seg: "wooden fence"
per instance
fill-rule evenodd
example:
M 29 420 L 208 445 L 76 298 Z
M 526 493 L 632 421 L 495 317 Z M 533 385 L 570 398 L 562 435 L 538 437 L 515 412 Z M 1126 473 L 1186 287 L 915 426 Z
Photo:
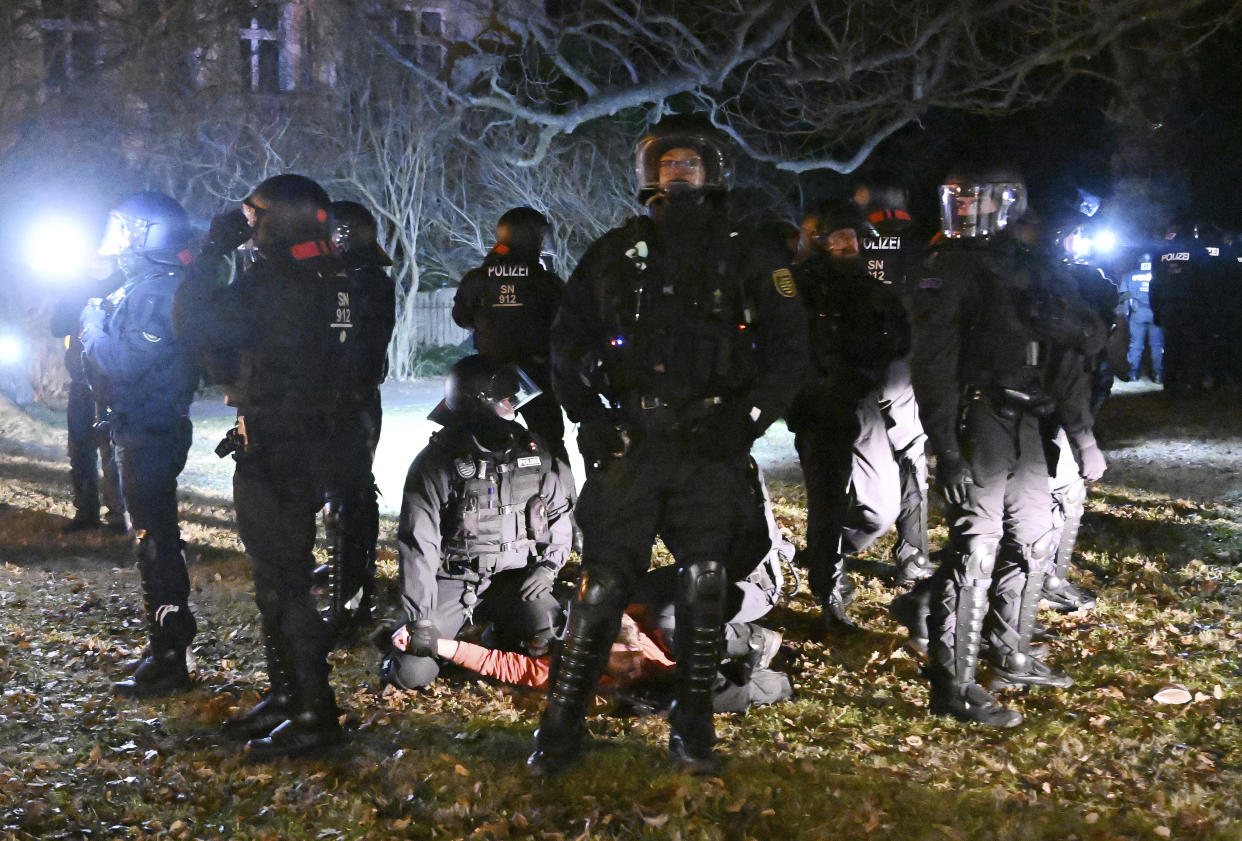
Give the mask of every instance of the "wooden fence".
M 452 302 L 456 290 L 451 287 L 432 291 L 416 293 L 412 309 L 414 344 L 418 348 L 460 344 L 469 337 L 470 332 L 460 327 L 454 323 L 451 316 Z

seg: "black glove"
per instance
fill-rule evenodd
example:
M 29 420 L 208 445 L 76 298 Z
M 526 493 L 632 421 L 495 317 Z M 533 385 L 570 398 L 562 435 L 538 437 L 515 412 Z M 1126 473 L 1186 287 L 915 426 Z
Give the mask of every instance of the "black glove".
M 254 234 L 242 210 L 231 210 L 213 217 L 208 233 L 206 247 L 226 253 L 234 250 L 251 238 Z
M 1077 448 L 1077 458 L 1080 469 L 1080 476 L 1087 481 L 1098 481 L 1104 474 L 1107 467 L 1106 461 L 1102 452 L 1093 440 Z
M 520 587 L 520 595 L 523 601 L 527 602 L 534 601 L 552 592 L 557 575 L 557 570 L 548 564 L 540 563 L 533 568 Z
M 969 466 L 958 453 L 949 453 L 937 458 L 937 481 L 947 501 L 954 505 L 962 505 L 966 500 L 968 487 L 975 484 L 974 479 Z
M 578 449 L 587 465 L 624 457 L 628 451 L 630 442 L 628 434 L 623 428 L 606 420 L 591 420 L 580 424 L 577 436 Z
M 691 447 L 694 453 L 701 456 L 718 457 L 726 457 L 749 454 L 757 433 L 756 425 L 747 414 L 739 410 L 721 410 L 693 424 L 690 429 Z
M 437 650 L 438 634 L 434 625 L 430 620 L 418 620 L 413 622 L 408 622 L 405 627 L 409 635 L 409 639 L 405 652 L 410 655 L 422 657 L 436 657 Z

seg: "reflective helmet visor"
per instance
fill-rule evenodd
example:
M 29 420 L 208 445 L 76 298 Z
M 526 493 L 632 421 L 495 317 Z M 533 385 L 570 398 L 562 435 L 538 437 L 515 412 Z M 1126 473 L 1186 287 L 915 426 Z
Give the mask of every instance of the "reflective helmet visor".
M 985 237 L 1001 231 L 1026 208 L 1026 187 L 1020 182 L 993 182 L 995 183 L 971 184 L 946 183 L 940 186 L 942 230 L 946 237 L 953 238 Z

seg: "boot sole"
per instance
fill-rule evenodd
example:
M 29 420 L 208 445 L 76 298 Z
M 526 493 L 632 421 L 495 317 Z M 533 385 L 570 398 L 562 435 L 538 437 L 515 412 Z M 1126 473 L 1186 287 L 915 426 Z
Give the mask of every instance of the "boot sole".
M 193 689 L 193 681 L 187 679 L 184 683 L 180 682 L 170 685 L 141 686 L 130 681 L 115 682 L 112 686 L 112 692 L 117 696 L 136 698 L 147 698 L 183 694 Z

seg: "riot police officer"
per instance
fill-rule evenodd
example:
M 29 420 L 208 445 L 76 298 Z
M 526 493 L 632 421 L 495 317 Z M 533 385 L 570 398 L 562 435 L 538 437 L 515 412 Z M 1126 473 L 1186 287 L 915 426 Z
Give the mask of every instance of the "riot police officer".
M 51 334 L 65 339 L 66 351 L 64 361 L 69 378 L 66 409 L 67 437 L 74 516 L 62 529 L 65 534 L 105 526 L 110 532 L 125 533 L 128 529 L 111 437 L 95 429 L 102 414 L 83 367 L 80 316 L 89 299 L 101 298 L 114 290 L 123 280 L 122 273 L 104 268 L 98 277 L 89 277 L 75 290 L 66 294 L 56 303 L 50 322 Z M 101 499 L 106 511 L 101 522 Z
M 265 759 L 314 751 L 340 739 L 339 713 L 328 678 L 329 628 L 317 610 L 310 592 L 317 519 L 333 464 L 331 435 L 352 335 L 351 282 L 329 243 L 329 198 L 321 186 L 305 176 L 288 174 L 266 179 L 244 200 L 242 210 L 224 213 L 213 220 L 207 242 L 175 296 L 176 334 L 215 355 L 233 357 L 219 368 L 234 372 L 225 386 L 229 403 L 238 409 L 238 425 L 226 443 L 235 449 L 234 499 L 239 531 L 251 560 L 271 689 L 259 705 L 227 728 L 247 739 L 250 756 Z M 252 237 L 258 257 L 231 285 L 219 286 L 222 264 L 235 248 Z
M 378 243 L 376 218 L 361 204 L 351 201 L 335 201 L 332 205 L 332 241 L 340 255 L 350 282 L 349 303 L 356 336 L 348 347 L 338 410 L 334 423 L 335 459 L 324 510 L 331 601 L 328 615 L 338 639 L 370 620 L 379 517 L 377 490 L 372 469 L 381 429 L 382 415 L 380 387 L 387 374 L 387 349 L 395 324 L 395 284 L 385 268 L 393 263 Z
M 560 668 L 549 694 L 528 767 L 535 774 L 557 773 L 580 755 L 585 714 L 635 584 L 649 564 L 657 532 L 673 554 L 677 568 L 676 625 L 677 697 L 669 718 L 671 756 L 688 771 L 703 773 L 717 765 L 711 695 L 721 644 L 727 585 L 750 572 L 769 549 L 760 495 L 749 463 L 750 444 L 781 414 L 800 383 L 806 359 L 805 319 L 785 256 L 769 240 L 731 223 L 726 202 L 731 170 L 723 136 L 700 116 L 665 118 L 638 142 L 635 152 L 638 195 L 650 211 L 606 233 L 588 249 L 571 278 L 552 332 L 553 380 L 570 419 L 579 423 L 578 447 L 591 467 L 575 512 L 584 535 L 583 573 L 569 616 Z
M 997 727 L 1018 726 L 1023 716 L 1002 706 L 976 679 L 985 618 L 994 685 L 1069 686 L 1073 680 L 1040 661 L 1030 649 L 1036 611 L 1053 558 L 1049 467 L 1044 447 L 1058 426 L 1065 428 L 1084 476 L 1092 480 L 1103 473 L 1104 461 L 1092 435 L 1086 360 L 1083 338 L 1090 329 L 1077 302 L 1068 299 L 1070 285 L 1055 275 L 1055 265 L 1018 242 L 1006 228 L 1026 207 L 1026 185 L 1016 173 L 1003 168 L 964 168 L 946 178 L 940 189 L 943 231 L 948 241 L 930 252 L 917 290 L 912 371 L 923 420 L 937 459 L 937 480 L 949 503 L 950 542 L 948 557 L 926 587 L 931 597 L 929 666 L 932 712 Z
M 1192 395 L 1200 392 L 1208 365 L 1205 355 L 1207 336 L 1202 322 L 1209 301 L 1205 264 L 1209 257 L 1199 239 L 1199 226 L 1186 220 L 1175 220 L 1169 226 L 1164 243 L 1155 256 L 1149 298 L 1153 315 L 1153 324 L 1163 329 L 1165 342 L 1162 381 L 1165 391 L 1177 395 Z
M 845 611 L 852 591 L 846 572 L 846 558 L 863 551 L 897 522 L 902 495 L 897 456 L 890 442 L 883 408 L 892 404 L 884 399 L 892 368 L 901 362 L 906 392 L 911 390 L 905 360 L 909 353 L 910 331 L 905 309 L 895 291 L 869 275 L 860 248 L 858 232 L 864 222 L 856 204 L 841 201 L 815 212 L 813 255 L 795 267 L 801 298 L 808 309 L 812 370 L 787 414 L 807 486 L 807 546 L 804 556 L 810 571 L 810 587 L 823 604 L 823 620 L 830 631 L 842 631 L 854 628 Z M 926 520 L 917 534 L 909 535 L 926 565 Z M 924 442 L 912 396 L 908 402 L 918 434 L 913 446 L 921 450 Z
M 186 213 L 177 201 L 161 193 L 145 192 L 127 198 L 112 209 L 99 254 L 116 258 L 125 282 L 102 301 L 96 300 L 82 312 L 84 359 L 93 390 L 106 409 L 106 420 L 114 444 L 122 489 L 136 539 L 135 546 L 150 644 L 131 676 L 113 685 L 120 694 L 145 695 L 186 690 L 190 685 L 185 654 L 197 630 L 188 601 L 190 583 L 180 537 L 177 510 L 177 478 L 185 463 L 192 436 L 189 408 L 201 374 L 191 350 L 173 333 L 173 299 L 191 255 L 186 249 L 191 233 Z
M 445 398 L 430 417 L 444 426 L 414 460 L 407 475 L 398 530 L 399 576 L 405 622 L 392 633 L 381 666 L 381 680 L 406 689 L 422 688 L 434 681 L 440 669 L 434 657 L 436 639 L 453 639 L 466 624 L 491 622 L 501 645 L 539 656 L 546 654 L 560 607 L 553 594 L 554 580 L 568 558 L 571 536 L 568 496 L 545 444 L 515 421 L 517 410 L 539 395 L 538 387 L 515 365 L 494 366 L 476 354 L 456 362 L 445 382 Z
M 517 364 L 538 384 L 542 394 L 523 407 L 521 415 L 527 426 L 545 441 L 569 485 L 568 454 L 564 444 L 564 419 L 552 389 L 549 356 L 549 339 L 552 322 L 563 295 L 563 281 L 540 262 L 542 245 L 550 225 L 546 217 L 531 207 L 521 206 L 506 211 L 497 222 L 496 243 L 485 257 L 482 265 L 465 274 L 455 295 L 452 315 L 457 325 L 473 331 L 473 344 L 478 353 L 492 365 Z

